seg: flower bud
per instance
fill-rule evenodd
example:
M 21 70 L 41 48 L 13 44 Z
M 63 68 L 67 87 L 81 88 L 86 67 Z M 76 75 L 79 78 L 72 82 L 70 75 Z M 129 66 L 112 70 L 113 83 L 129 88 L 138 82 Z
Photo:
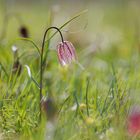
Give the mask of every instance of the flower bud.
M 82 103 L 81 102 L 80 106 L 79 106 L 81 110 L 87 109 L 86 108 L 86 104 Z
M 93 118 L 89 117 L 88 116 L 85 120 L 86 124 L 89 125 L 93 124 L 94 121 Z
M 76 60 L 77 59 L 76 56 L 76 52 L 74 47 L 72 43 L 68 41 L 63 41 L 65 42 L 60 42 L 57 46 L 57 52 L 59 61 L 61 65 L 61 66 L 65 66 L 69 64 L 71 64 L 71 62 Z

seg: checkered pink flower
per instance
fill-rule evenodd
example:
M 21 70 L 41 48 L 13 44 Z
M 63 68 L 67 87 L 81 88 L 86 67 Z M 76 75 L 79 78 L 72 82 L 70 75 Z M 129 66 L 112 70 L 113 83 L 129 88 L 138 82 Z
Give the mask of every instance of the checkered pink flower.
M 69 64 L 77 59 L 76 54 L 75 48 L 74 47 L 72 43 L 68 41 L 63 41 L 65 42 L 60 42 L 57 46 L 57 52 L 59 61 L 62 66 L 68 65 Z

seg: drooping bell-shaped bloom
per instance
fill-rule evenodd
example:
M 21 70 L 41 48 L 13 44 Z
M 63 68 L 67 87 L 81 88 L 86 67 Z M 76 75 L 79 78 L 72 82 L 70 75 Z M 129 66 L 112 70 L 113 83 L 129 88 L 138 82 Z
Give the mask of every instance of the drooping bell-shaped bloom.
M 127 128 L 128 126 L 128 131 L 131 135 L 135 135 L 136 134 L 140 135 L 140 111 L 136 110 L 135 110 L 131 112 L 128 117 L 128 121 Z
M 19 30 L 21 37 L 28 38 L 29 36 L 29 35 L 27 27 L 23 26 L 21 26 Z
M 57 46 L 57 52 L 59 61 L 61 65 L 61 66 L 65 66 L 71 64 L 71 62 L 76 61 L 77 57 L 76 56 L 76 52 L 74 47 L 72 43 L 68 41 L 63 41 L 65 42 L 60 42 Z

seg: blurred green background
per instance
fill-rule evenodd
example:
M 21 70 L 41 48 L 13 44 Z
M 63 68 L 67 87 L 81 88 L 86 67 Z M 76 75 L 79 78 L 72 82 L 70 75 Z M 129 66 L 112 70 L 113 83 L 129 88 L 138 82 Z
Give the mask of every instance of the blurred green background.
M 43 78 L 43 95 L 48 97 L 49 93 L 54 99 L 58 109 L 62 108 L 55 125 L 55 133 L 53 139 L 60 140 L 92 140 L 96 139 L 115 140 L 128 140 L 132 138 L 137 139 L 140 137 L 129 137 L 127 130 L 127 117 L 130 108 L 134 105 L 139 105 L 140 101 L 140 81 L 139 83 L 140 75 L 140 20 L 139 16 L 140 10 L 140 0 L 105 0 L 95 1 L 87 0 L 67 1 L 63 0 L 59 1 L 32 0 L 0 0 L 0 64 L 5 68 L 6 72 L 0 67 L 0 135 L 3 139 L 43 139 L 48 127 L 46 125 L 48 121 L 44 119 L 41 124 L 38 123 L 39 101 L 39 90 L 29 77 L 25 68 L 23 68 L 21 75 L 12 79 L 11 70 L 14 62 L 13 53 L 11 47 L 16 44 L 18 50 L 18 54 L 23 57 L 19 60 L 22 65 L 29 65 L 34 78 L 39 81 L 38 73 L 39 71 L 39 57 L 35 50 L 29 42 L 17 40 L 20 36 L 19 31 L 22 26 L 26 26 L 29 32 L 29 36 L 40 48 L 42 41 L 44 32 L 48 27 L 53 26 L 60 27 L 75 15 L 81 11 L 86 10 L 86 12 L 68 24 L 61 30 L 65 40 L 71 41 L 75 47 L 78 57 L 78 61 L 86 70 L 82 70 L 78 65 L 71 66 L 67 69 L 61 68 L 58 63 L 56 51 L 56 46 L 61 39 L 57 33 L 51 40 L 49 45 L 49 53 L 47 53 L 47 57 L 45 70 Z M 86 111 L 87 107 L 86 96 L 88 81 L 88 77 L 90 80 L 88 92 L 89 117 Z M 8 22 L 5 22 L 6 15 L 9 15 Z M 70 99 L 63 105 L 63 104 L 70 95 Z M 51 35 L 55 32 L 51 30 Z

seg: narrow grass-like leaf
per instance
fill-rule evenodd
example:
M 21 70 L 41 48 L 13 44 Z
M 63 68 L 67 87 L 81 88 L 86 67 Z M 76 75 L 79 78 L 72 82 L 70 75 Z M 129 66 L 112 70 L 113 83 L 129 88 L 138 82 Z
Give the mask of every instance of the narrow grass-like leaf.
M 65 103 L 70 99 L 71 95 L 69 95 L 64 101 L 61 106 L 61 107 L 58 112 L 58 115 L 60 113 Z
M 59 31 L 60 30 L 66 26 L 68 24 L 79 17 L 87 12 L 89 10 L 85 10 L 77 14 L 67 21 L 61 26 L 59 27 Z M 52 35 L 48 40 L 47 39 L 45 43 L 56 35 L 58 31 L 57 31 L 53 34 Z
M 40 89 L 40 86 L 36 80 L 32 77 L 31 76 L 32 81 L 36 84 L 39 89 Z
M 30 68 L 28 65 L 25 65 L 26 68 L 28 73 L 29 78 L 34 82 L 36 86 L 40 89 L 40 87 L 38 83 L 32 76 Z
M 103 114 L 105 110 L 108 97 L 112 88 L 112 81 L 108 91 L 107 95 L 104 101 L 101 113 L 101 116 Z
M 5 74 L 7 78 L 9 77 L 7 72 L 5 68 L 1 63 L 0 61 L 0 63 L 1 71 L 2 69 Z
M 78 114 L 79 112 L 79 115 L 83 118 L 81 119 L 85 120 L 85 117 L 79 108 L 79 104 L 78 99 L 76 93 L 76 91 L 74 91 L 73 96 L 76 102 L 77 108 L 75 114 L 76 117 Z
M 77 107 L 76 112 L 76 117 L 79 109 L 79 103 L 77 98 L 76 91 L 73 93 L 73 96 L 76 102 Z
M 88 96 L 89 83 L 90 82 L 89 77 L 87 77 L 87 81 L 86 92 L 86 102 L 87 114 L 89 117 L 89 109 Z
M 25 65 L 26 69 L 27 69 L 28 75 L 30 78 L 32 77 L 30 69 L 28 65 Z
M 48 41 L 45 46 L 46 46 L 46 49 L 43 60 L 43 66 L 45 69 L 46 63 L 46 62 L 49 50 L 50 40 L 48 40 Z M 48 14 L 47 27 L 50 27 L 52 24 L 52 15 L 53 17 L 52 12 L 49 12 Z M 48 32 L 47 37 L 48 38 L 50 38 L 50 33 L 52 32 Z
M 39 47 L 36 45 L 34 41 L 29 38 L 18 38 L 15 40 L 14 41 L 12 44 L 15 44 L 13 43 L 19 40 L 27 41 L 33 44 L 33 48 L 34 46 L 37 51 L 40 57 L 40 55 L 41 55 Z
M 79 66 L 82 71 L 86 70 L 85 69 L 85 67 L 81 64 L 77 61 L 79 60 L 76 60 L 75 63 Z

